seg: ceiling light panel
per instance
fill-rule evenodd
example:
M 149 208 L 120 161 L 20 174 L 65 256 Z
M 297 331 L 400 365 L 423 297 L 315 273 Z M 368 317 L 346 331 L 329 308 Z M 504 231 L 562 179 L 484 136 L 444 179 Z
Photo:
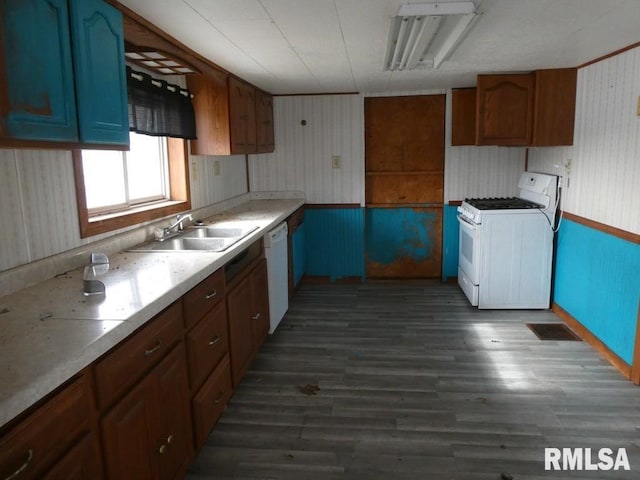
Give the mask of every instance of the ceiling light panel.
M 421 68 L 438 68 L 443 61 L 454 51 L 470 26 L 476 15 L 474 3 L 469 1 L 457 2 L 409 4 L 400 6 L 398 13 L 391 21 L 384 64 L 384 70 L 390 71 L 403 70 L 411 70 Z

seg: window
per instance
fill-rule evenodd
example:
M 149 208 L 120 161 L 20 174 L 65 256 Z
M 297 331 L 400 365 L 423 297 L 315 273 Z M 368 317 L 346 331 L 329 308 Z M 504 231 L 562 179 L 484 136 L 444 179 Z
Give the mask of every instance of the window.
M 155 202 L 168 200 L 168 167 L 166 149 L 166 138 L 130 133 L 130 151 L 82 150 L 82 163 L 88 213 L 90 217 L 102 214 L 126 210 L 135 206 Z
M 77 150 L 73 152 L 77 199 L 81 236 L 86 237 L 140 223 L 191 209 L 189 192 L 186 141 L 181 139 L 165 137 L 156 137 L 130 132 L 130 151 L 100 150 Z
M 190 93 L 185 89 L 154 78 L 143 72 L 135 72 L 127 65 L 127 86 L 130 138 L 130 150 L 126 152 L 110 150 L 73 150 L 73 156 L 78 210 L 81 236 L 86 237 L 141 223 L 191 209 L 187 163 L 188 159 L 186 139 L 195 139 L 195 119 Z

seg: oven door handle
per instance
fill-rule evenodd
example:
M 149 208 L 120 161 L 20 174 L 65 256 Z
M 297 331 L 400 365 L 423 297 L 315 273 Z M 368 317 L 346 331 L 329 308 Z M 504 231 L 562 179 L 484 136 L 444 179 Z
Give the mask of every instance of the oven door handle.
M 457 217 L 462 226 L 474 231 L 478 229 L 478 225 L 474 223 L 470 220 L 461 215 L 458 215 Z

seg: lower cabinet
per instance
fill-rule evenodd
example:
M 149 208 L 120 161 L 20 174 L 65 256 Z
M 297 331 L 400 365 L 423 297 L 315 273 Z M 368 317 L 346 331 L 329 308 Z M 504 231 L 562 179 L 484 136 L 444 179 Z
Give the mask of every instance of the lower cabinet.
M 215 425 L 222 414 L 227 403 L 231 397 L 233 390 L 229 357 L 227 353 L 193 398 L 192 403 L 192 410 L 194 422 L 194 436 L 197 450 L 203 445 L 212 429 Z
M 44 475 L 43 480 L 53 480 L 64 479 L 68 480 L 95 479 L 99 479 L 103 478 L 101 459 L 99 446 L 96 436 L 92 433 L 88 433 L 80 440 L 76 444 L 61 460 Z
M 93 433 L 93 425 L 96 414 L 92 398 L 90 374 L 83 374 L 78 378 L 62 388 L 38 407 L 35 411 L 0 437 L 0 478 L 7 479 L 11 478 L 30 479 L 51 478 L 102 479 L 102 467 L 99 446 Z
M 184 472 L 193 455 L 191 437 L 191 422 L 188 410 L 188 386 L 184 343 L 179 343 L 156 367 L 104 416 L 101 423 L 107 476 L 114 479 L 173 479 Z
M 28 414 L 0 430 L 0 478 L 98 480 L 102 479 L 169 480 L 183 477 L 196 452 L 205 442 L 268 333 L 269 325 L 268 279 L 263 244 L 260 239 L 222 269 L 217 271 L 91 365 L 74 379 L 41 402 Z
M 236 388 L 248 368 L 258 349 L 265 339 L 269 329 L 268 290 L 268 282 L 266 264 L 266 260 L 262 257 L 246 276 L 231 288 L 227 295 L 227 304 L 229 331 L 229 345 L 231 360 L 231 369 L 234 389 Z

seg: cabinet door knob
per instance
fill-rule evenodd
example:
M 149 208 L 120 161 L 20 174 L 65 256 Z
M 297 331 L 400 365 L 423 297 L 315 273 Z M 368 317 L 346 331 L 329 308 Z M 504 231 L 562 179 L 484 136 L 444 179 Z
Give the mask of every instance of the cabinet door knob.
M 224 390 L 223 392 L 222 390 L 218 395 L 214 401 L 214 404 L 217 405 L 221 403 L 224 398 L 225 394 Z
M 161 343 L 159 339 L 158 341 L 157 339 L 156 344 L 153 348 L 145 350 L 144 355 L 147 356 L 148 356 L 154 353 L 160 349 L 161 345 Z
M 166 444 L 163 444 L 159 447 L 158 452 L 160 455 L 164 455 L 166 453 L 167 449 L 167 448 Z
M 166 441 L 169 446 L 172 443 L 173 439 L 173 435 L 171 434 L 167 437 L 167 440 Z
M 204 299 L 208 300 L 213 298 L 217 295 L 217 291 L 215 289 L 204 297 L 206 298 Z
M 29 449 L 27 453 L 27 457 L 24 463 L 15 471 L 4 480 L 12 480 L 20 476 L 27 468 L 30 462 L 33 458 L 33 450 Z
M 217 344 L 221 341 L 221 337 L 218 335 L 217 334 L 214 338 L 209 341 L 209 346 L 213 346 Z
M 259 313 L 257 313 L 257 314 L 251 317 L 254 320 L 258 320 L 260 318 L 261 314 Z

